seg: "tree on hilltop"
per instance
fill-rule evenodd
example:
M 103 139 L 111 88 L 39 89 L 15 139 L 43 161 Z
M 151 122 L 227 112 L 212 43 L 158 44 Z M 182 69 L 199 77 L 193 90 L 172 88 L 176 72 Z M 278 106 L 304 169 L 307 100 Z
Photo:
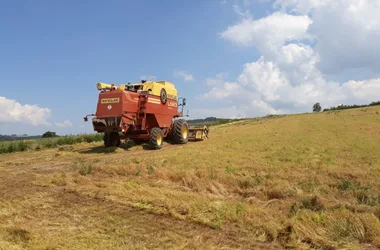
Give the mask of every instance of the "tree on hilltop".
M 322 108 L 321 107 L 319 102 L 318 102 L 314 104 L 313 107 L 313 112 L 320 112 Z

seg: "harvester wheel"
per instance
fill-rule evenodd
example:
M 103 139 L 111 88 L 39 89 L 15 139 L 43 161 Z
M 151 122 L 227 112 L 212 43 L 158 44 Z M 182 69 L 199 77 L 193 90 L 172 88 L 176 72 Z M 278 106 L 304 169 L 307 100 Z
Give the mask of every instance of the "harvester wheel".
M 121 143 L 120 136 L 117 132 L 108 132 L 104 133 L 104 146 L 107 147 L 119 147 Z
M 188 141 L 188 137 L 189 129 L 186 120 L 182 119 L 177 119 L 179 120 L 175 120 L 173 126 L 172 130 L 172 134 L 173 142 L 177 144 L 186 144 Z
M 149 146 L 152 149 L 161 149 L 163 144 L 164 139 L 164 135 L 162 130 L 159 128 L 156 127 L 152 129 L 150 133 Z

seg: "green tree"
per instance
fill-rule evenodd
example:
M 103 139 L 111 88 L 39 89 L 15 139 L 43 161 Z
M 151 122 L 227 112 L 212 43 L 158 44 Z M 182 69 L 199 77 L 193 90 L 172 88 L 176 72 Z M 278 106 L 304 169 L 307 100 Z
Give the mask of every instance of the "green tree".
M 313 112 L 320 112 L 322 108 L 321 107 L 319 102 L 318 102 L 314 104 L 313 107 Z
M 54 137 L 58 136 L 56 134 L 56 132 L 46 131 L 48 132 L 45 132 L 42 136 L 42 138 L 47 138 Z

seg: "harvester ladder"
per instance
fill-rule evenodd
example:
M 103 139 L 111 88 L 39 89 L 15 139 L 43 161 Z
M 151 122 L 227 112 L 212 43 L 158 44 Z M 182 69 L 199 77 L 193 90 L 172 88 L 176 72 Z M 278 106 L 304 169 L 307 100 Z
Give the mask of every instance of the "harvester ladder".
M 144 93 L 142 93 L 139 95 L 138 108 L 137 125 L 138 129 L 142 129 L 145 127 L 146 115 L 146 106 L 148 99 L 148 95 Z

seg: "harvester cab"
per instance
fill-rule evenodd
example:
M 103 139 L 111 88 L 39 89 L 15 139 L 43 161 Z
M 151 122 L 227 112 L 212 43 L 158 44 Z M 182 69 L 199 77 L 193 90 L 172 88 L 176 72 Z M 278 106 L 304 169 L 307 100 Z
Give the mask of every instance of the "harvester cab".
M 186 104 L 186 98 L 178 97 L 177 89 L 173 83 L 166 81 L 148 81 L 142 80 L 141 82 L 132 84 L 131 83 L 116 85 L 99 82 L 96 84 L 99 94 L 96 112 L 95 114 L 87 115 L 83 120 L 88 121 L 88 116 L 95 116 L 92 121 L 94 131 L 100 133 L 104 133 L 104 144 L 106 147 L 119 146 L 122 139 L 131 139 L 136 143 L 147 142 L 152 149 L 160 149 L 166 137 L 176 144 L 183 144 L 187 143 L 189 139 L 203 140 L 208 138 L 208 127 L 190 127 L 185 119 L 183 119 L 183 109 Z

